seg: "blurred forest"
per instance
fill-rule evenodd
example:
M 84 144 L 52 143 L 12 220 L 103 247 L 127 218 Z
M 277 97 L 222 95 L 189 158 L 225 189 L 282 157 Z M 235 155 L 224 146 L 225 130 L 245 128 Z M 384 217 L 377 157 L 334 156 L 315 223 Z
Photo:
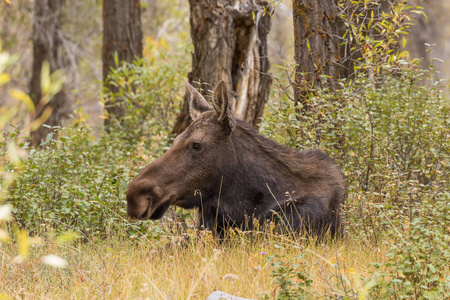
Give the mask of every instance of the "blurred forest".
M 103 107 L 100 100 L 102 96 L 102 63 L 101 58 L 102 36 L 102 2 L 92 0 L 65 2 L 62 15 L 63 50 L 68 58 L 64 71 L 70 83 L 70 98 L 73 103 L 73 116 L 78 115 L 98 132 L 103 126 Z M 33 46 L 32 41 L 34 1 L 26 0 L 24 1 L 13 1 L 11 6 L 4 1 L 0 2 L 0 38 L 3 50 L 18 55 L 19 60 L 10 71 L 12 79 L 9 84 L 0 87 L 0 106 L 10 101 L 6 92 L 8 88 L 17 88 L 28 92 L 30 84 Z M 141 15 L 144 38 L 144 57 L 152 60 L 152 48 L 157 47 L 168 57 L 191 43 L 189 29 L 189 2 L 181 0 L 160 1 L 152 0 L 141 0 Z M 428 66 L 428 44 L 432 45 L 433 57 L 444 61 L 435 65 L 442 78 L 450 78 L 450 21 L 447 16 L 450 12 L 450 0 L 430 0 L 418 1 L 414 0 L 413 3 L 423 6 L 426 17 L 417 14 L 416 25 L 411 28 L 406 46 L 411 58 L 424 58 L 423 65 Z M 291 1 L 277 1 L 272 23 L 272 28 L 268 38 L 269 56 L 272 65 L 286 65 L 294 62 L 292 7 Z M 284 73 L 272 66 L 271 73 Z M 191 58 L 186 56 L 186 64 L 190 64 Z
M 71 94 L 74 105 L 74 111 L 85 112 L 85 117 L 89 116 L 88 123 L 97 130 L 103 126 L 103 107 L 100 100 L 102 89 L 102 1 L 89 1 L 66 2 L 63 8 L 63 12 L 61 21 L 64 38 L 63 49 L 70 62 L 65 68 L 65 72 L 72 87 Z M 144 57 L 151 58 L 151 52 L 148 48 L 154 46 L 161 47 L 168 53 L 179 50 L 174 45 L 189 44 L 189 30 L 188 1 L 159 1 L 145 0 L 141 1 L 142 23 L 144 34 Z M 29 90 L 29 85 L 32 60 L 32 42 L 34 1 L 13 1 L 11 6 L 2 1 L 0 5 L 1 22 L 0 33 L 3 50 L 19 56 L 19 61 L 11 72 L 12 80 L 9 87 L 17 87 L 25 91 Z M 3 85 L 0 94 L 0 106 L 8 102 L 8 96 L 5 92 L 7 87 Z

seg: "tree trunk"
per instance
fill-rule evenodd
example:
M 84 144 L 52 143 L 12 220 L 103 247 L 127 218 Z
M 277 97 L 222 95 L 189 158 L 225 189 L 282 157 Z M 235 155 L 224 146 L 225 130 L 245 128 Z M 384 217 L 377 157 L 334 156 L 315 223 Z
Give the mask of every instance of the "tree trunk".
M 294 97 L 296 103 L 302 103 L 304 110 L 308 111 L 308 103 L 306 103 L 306 97 L 311 91 L 313 87 L 320 88 L 328 87 L 332 90 L 337 89 L 337 83 L 336 79 L 342 78 L 344 70 L 340 64 L 341 57 L 339 44 L 342 42 L 341 34 L 342 22 L 339 17 L 338 12 L 333 0 L 293 0 L 293 14 L 294 26 L 296 71 L 294 87 L 295 87 Z M 323 75 L 328 76 L 327 80 Z
M 103 78 L 105 86 L 114 93 L 117 88 L 113 86 L 107 85 L 106 80 L 111 69 L 118 67 L 115 62 L 115 55 L 117 54 L 119 63 L 124 62 L 131 62 L 137 58 L 142 57 L 142 39 L 143 35 L 141 25 L 140 0 L 103 0 L 103 49 L 102 53 L 103 69 Z M 108 128 L 112 118 L 119 120 L 125 115 L 125 109 L 121 103 L 117 100 L 107 99 L 105 106 L 108 117 L 105 120 L 105 126 Z
M 243 120 L 257 128 L 269 95 L 272 76 L 268 72 L 270 65 L 267 55 L 267 38 L 271 25 L 271 16 L 272 8 L 268 6 L 267 1 L 241 0 L 213 0 L 209 1 L 197 0 L 190 0 L 190 13 L 191 35 L 194 46 L 194 51 L 192 55 L 192 70 L 188 76 L 189 82 L 195 86 L 200 87 L 203 95 L 209 96 L 209 92 L 221 79 L 226 82 L 230 96 L 235 102 L 236 107 L 235 111 L 236 117 Z M 172 133 L 179 134 L 191 123 L 186 97 L 182 109 L 177 119 Z
M 30 96 L 35 104 L 38 116 L 44 112 L 46 107 L 52 107 L 51 114 L 45 122 L 46 125 L 53 126 L 61 126 L 61 122 L 69 116 L 71 104 L 64 87 L 44 107 L 41 101 L 42 96 L 41 85 L 41 73 L 43 62 L 48 60 L 50 67 L 50 71 L 53 72 L 59 69 L 64 69 L 65 61 L 62 48 L 63 38 L 60 22 L 62 8 L 64 4 L 64 0 L 45 0 L 43 1 L 35 1 L 35 10 L 33 30 L 33 56 L 32 75 L 30 83 Z M 44 140 L 51 129 L 46 127 L 41 126 L 38 130 L 32 133 L 33 145 L 38 145 Z

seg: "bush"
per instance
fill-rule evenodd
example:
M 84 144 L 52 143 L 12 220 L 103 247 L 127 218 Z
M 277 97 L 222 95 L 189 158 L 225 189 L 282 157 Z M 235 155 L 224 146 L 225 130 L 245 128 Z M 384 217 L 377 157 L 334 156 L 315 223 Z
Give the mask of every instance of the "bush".
M 125 63 L 111 71 L 106 82 L 111 88 L 104 91 L 105 105 L 118 105 L 123 107 L 126 112 L 125 116 L 118 121 L 114 116 L 109 116 L 112 126 L 109 132 L 121 133 L 121 137 L 133 146 L 136 140 L 147 140 L 157 135 L 169 135 L 182 103 L 184 88 L 184 79 L 187 72 L 188 62 L 184 57 L 188 56 L 191 45 L 179 49 L 178 54 L 170 57 L 170 61 L 177 62 L 177 65 L 171 64 L 166 56 L 165 61 L 140 59 L 131 64 Z M 156 48 L 149 47 L 155 56 L 163 54 Z
M 310 299 L 314 294 L 311 287 L 313 281 L 305 268 L 308 264 L 304 257 L 303 253 L 294 258 L 286 257 L 281 257 L 278 255 L 273 255 L 268 258 L 268 262 L 271 262 L 271 266 L 273 270 L 270 275 L 274 278 L 274 283 L 280 288 L 276 296 L 276 299 Z M 262 296 L 262 299 L 270 299 L 267 294 Z
M 143 224 L 137 225 L 128 222 L 126 218 L 126 204 L 125 195 L 130 176 L 135 175 L 134 155 L 118 147 L 118 141 L 110 136 L 105 136 L 95 143 L 90 138 L 89 131 L 85 128 L 67 129 L 57 129 L 60 137 L 52 140 L 50 135 L 45 143 L 45 150 L 29 149 L 27 144 L 22 144 L 22 150 L 28 151 L 28 158 L 25 164 L 26 171 L 16 180 L 8 200 L 14 205 L 14 212 L 17 220 L 33 234 L 52 229 L 73 229 L 80 230 L 89 236 L 95 233 L 108 234 L 112 233 L 121 234 L 126 234 L 148 229 Z M 163 231 L 158 229 L 150 232 L 156 236 Z
M 288 100 L 269 105 L 260 131 L 273 139 L 299 149 L 314 147 L 329 153 L 341 167 L 347 177 L 348 198 L 345 207 L 347 233 L 350 239 L 368 244 L 384 242 L 393 243 L 389 251 L 390 263 L 378 264 L 387 270 L 379 279 L 379 286 L 371 291 L 379 297 L 429 297 L 440 298 L 449 293 L 449 252 L 448 243 L 450 239 L 448 203 L 450 184 L 449 156 L 450 150 L 449 105 L 442 92 L 445 88 L 440 80 L 434 77 L 433 69 L 423 70 L 413 63 L 402 62 L 395 66 L 386 65 L 380 75 L 374 79 L 361 75 L 350 83 L 341 82 L 341 89 L 337 91 L 318 90 L 311 94 L 309 100 L 310 111 L 304 112 Z
M 130 234 L 143 233 L 154 238 L 160 237 L 164 229 L 154 223 L 130 223 L 126 218 L 126 192 L 129 181 L 137 175 L 137 170 L 147 164 L 167 150 L 170 137 L 170 130 L 181 101 L 183 63 L 175 67 L 169 63 L 150 62 L 144 59 L 132 64 L 125 64 L 112 72 L 109 78 L 109 84 L 121 87 L 116 93 L 105 95 L 120 102 L 127 107 L 127 113 L 122 120 L 112 120 L 109 134 L 105 134 L 97 140 L 93 138 L 90 129 L 76 125 L 72 128 L 54 128 L 56 138 L 49 136 L 42 145 L 43 149 L 30 149 L 25 142 L 21 144 L 22 150 L 28 152 L 25 171 L 17 181 L 12 189 L 9 201 L 14 204 L 16 218 L 32 233 L 36 233 L 47 227 L 54 229 L 76 228 L 87 234 Z M 17 139 L 19 131 L 8 136 Z M 6 138 L 0 146 L 7 142 Z
M 385 264 L 389 271 L 389 278 L 384 279 L 391 284 L 387 286 L 386 295 L 401 298 L 411 298 L 442 299 L 449 295 L 450 289 L 450 209 L 448 205 L 449 197 L 448 192 L 444 197 L 433 200 L 427 199 L 413 208 L 412 217 L 403 215 L 397 216 L 399 222 L 397 226 L 392 226 L 393 236 L 392 246 L 387 254 L 389 262 Z

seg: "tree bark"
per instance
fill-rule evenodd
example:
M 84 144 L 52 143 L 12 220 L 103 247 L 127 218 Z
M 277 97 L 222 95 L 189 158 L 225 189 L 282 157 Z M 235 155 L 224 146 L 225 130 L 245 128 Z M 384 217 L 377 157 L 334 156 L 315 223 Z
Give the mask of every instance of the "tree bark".
M 62 48 L 63 38 L 60 21 L 64 0 L 45 0 L 43 1 L 35 1 L 35 9 L 33 31 L 33 55 L 32 74 L 30 82 L 30 95 L 35 105 L 37 114 L 40 114 L 46 110 L 41 103 L 42 94 L 41 87 L 41 73 L 43 62 L 48 60 L 50 67 L 50 71 L 53 72 L 59 69 L 64 69 L 65 63 L 64 52 Z M 54 96 L 46 105 L 51 107 L 52 111 L 49 117 L 45 122 L 46 125 L 53 126 L 61 126 L 62 121 L 67 118 L 70 112 L 71 105 L 64 87 L 62 87 L 61 91 Z M 44 140 L 51 129 L 43 126 L 41 126 L 38 130 L 32 133 L 33 145 L 38 145 Z
M 195 50 L 192 54 L 192 70 L 188 75 L 189 82 L 201 90 L 203 95 L 210 96 L 209 92 L 221 79 L 226 82 L 230 96 L 235 102 L 236 107 L 235 111 L 236 117 L 243 120 L 257 128 L 269 95 L 272 76 L 268 72 L 270 65 L 267 55 L 267 35 L 270 30 L 272 9 L 266 1 L 240 0 L 190 0 L 190 13 L 191 35 Z M 183 106 L 174 126 L 173 133 L 178 135 L 191 123 L 186 97 Z
M 141 23 L 140 0 L 103 0 L 103 49 L 102 53 L 103 69 L 103 78 L 105 86 L 114 93 L 117 88 L 113 86 L 108 85 L 106 80 L 111 69 L 118 67 L 115 62 L 115 55 L 117 54 L 119 63 L 126 62 L 130 63 L 137 58 L 142 57 L 142 40 L 143 36 Z M 107 99 L 105 105 L 106 111 L 108 116 L 105 120 L 105 126 L 108 128 L 112 118 L 119 120 L 124 116 L 125 112 L 124 105 L 117 100 Z
M 340 49 L 342 26 L 342 22 L 339 17 L 338 12 L 333 0 L 293 0 L 293 15 L 294 25 L 296 70 L 294 86 L 295 90 L 294 94 L 295 102 L 303 104 L 303 109 L 308 111 L 307 95 L 310 93 L 313 87 L 320 88 L 328 87 L 332 90 L 337 89 L 337 81 L 335 80 L 343 77 L 344 68 L 339 63 L 341 59 Z M 322 75 L 329 76 L 326 80 Z

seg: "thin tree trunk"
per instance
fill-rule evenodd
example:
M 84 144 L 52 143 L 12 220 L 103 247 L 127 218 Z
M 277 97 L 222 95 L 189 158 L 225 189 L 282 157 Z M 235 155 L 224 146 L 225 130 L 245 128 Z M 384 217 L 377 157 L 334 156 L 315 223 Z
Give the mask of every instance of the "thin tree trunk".
M 114 93 L 117 88 L 106 84 L 106 80 L 111 69 L 118 67 L 115 62 L 115 55 L 117 54 L 119 66 L 121 62 L 131 62 L 137 58 L 142 57 L 142 39 L 143 35 L 141 25 L 140 0 L 103 0 L 103 49 L 102 53 L 103 69 L 103 79 L 107 88 Z M 112 118 L 119 120 L 125 115 L 125 107 L 115 98 L 113 102 L 111 99 L 107 99 L 105 106 L 108 116 L 105 120 L 105 126 L 108 128 Z
M 37 113 L 41 113 L 45 110 L 40 102 L 42 97 L 41 84 L 41 73 L 43 62 L 48 60 L 50 67 L 50 71 L 53 72 L 59 69 L 64 69 L 64 59 L 62 47 L 63 38 L 60 21 L 64 0 L 45 0 L 35 2 L 35 10 L 33 30 L 33 55 L 32 76 L 30 82 L 30 96 L 35 104 Z M 71 104 L 64 87 L 46 104 L 53 109 L 49 117 L 45 122 L 46 125 L 53 126 L 61 126 L 62 121 L 69 116 Z M 31 134 L 34 145 L 38 145 L 44 140 L 51 129 L 43 126 L 42 125 L 39 129 Z
M 340 47 L 339 45 L 342 41 L 340 34 L 342 31 L 342 22 L 339 18 L 337 8 L 334 4 L 334 0 L 293 0 L 293 11 L 295 46 L 295 59 L 296 63 L 295 88 L 294 97 L 297 104 L 299 102 L 303 104 L 303 109 L 308 110 L 307 95 L 310 93 L 313 87 L 320 88 L 328 87 L 332 90 L 337 89 L 337 83 L 336 79 L 342 78 L 345 70 L 340 63 L 341 59 Z
M 224 80 L 227 85 L 230 97 L 235 100 L 236 110 L 236 117 L 243 120 L 257 128 L 269 95 L 272 76 L 268 72 L 270 65 L 267 55 L 267 38 L 271 25 L 271 9 L 266 1 L 240 0 L 214 0 L 210 1 L 196 0 L 190 0 L 190 11 L 191 35 L 194 46 L 194 51 L 192 55 L 192 70 L 188 76 L 189 82 L 195 86 L 200 87 L 203 95 L 210 96 L 209 91 L 213 89 L 217 82 Z M 174 126 L 173 133 L 180 134 L 191 122 L 186 99 Z

